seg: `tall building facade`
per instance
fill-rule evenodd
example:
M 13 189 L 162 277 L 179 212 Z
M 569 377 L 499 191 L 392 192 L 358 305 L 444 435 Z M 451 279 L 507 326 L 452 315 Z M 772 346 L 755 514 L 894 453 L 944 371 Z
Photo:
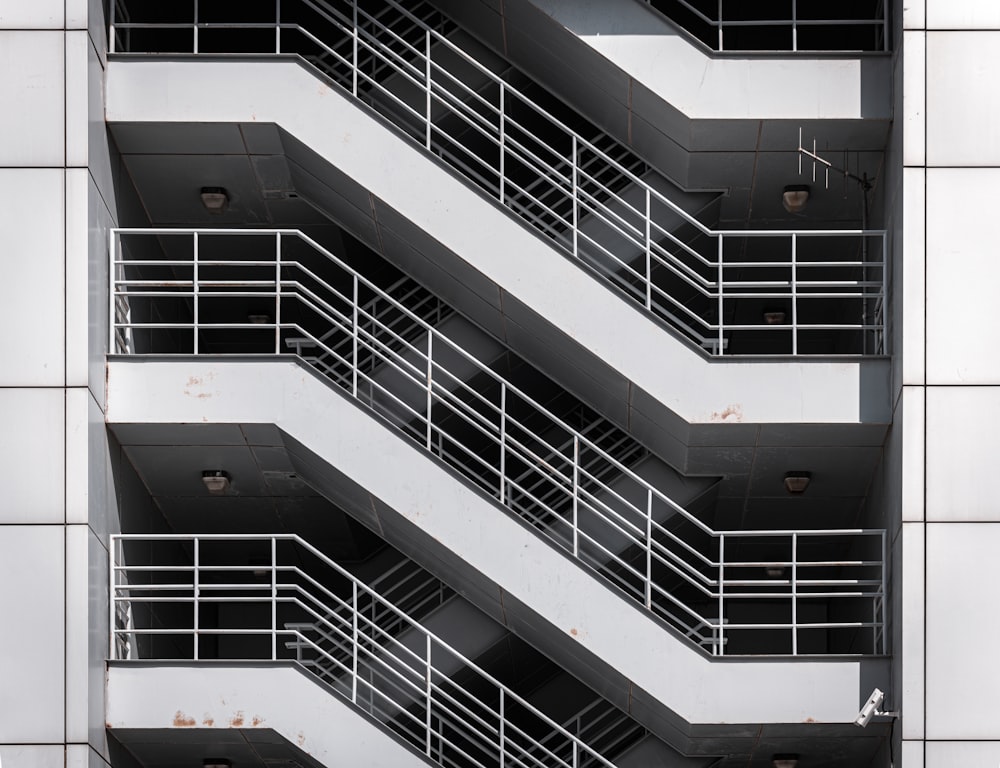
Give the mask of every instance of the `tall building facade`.
M 990 647 L 996 523 L 988 479 L 998 372 L 990 362 L 988 220 L 999 140 L 992 124 L 999 11 L 973 0 L 759 8 L 754 15 L 714 3 L 451 2 L 96 3 L 0 0 L 2 261 L 0 408 L 8 427 L 0 553 L 7 632 L 0 634 L 0 759 L 6 765 L 417 765 L 938 766 L 1000 762 L 1000 733 L 990 691 L 1000 674 Z M 866 728 L 853 724 L 873 692 L 881 691 Z

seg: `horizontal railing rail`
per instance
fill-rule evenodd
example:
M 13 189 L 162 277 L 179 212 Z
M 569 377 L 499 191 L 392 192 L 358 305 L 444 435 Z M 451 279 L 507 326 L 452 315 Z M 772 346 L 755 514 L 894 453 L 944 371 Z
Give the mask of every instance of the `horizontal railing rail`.
M 870 3 L 870 11 L 863 16 L 853 7 L 849 12 L 837 13 L 837 3 L 819 4 L 805 0 L 786 0 L 783 12 L 770 9 L 759 17 L 749 14 L 745 3 L 734 3 L 729 0 L 704 0 L 692 2 L 688 0 L 643 0 L 649 5 L 680 26 L 707 47 L 718 52 L 733 51 L 778 51 L 789 52 L 846 51 L 887 52 L 890 46 L 888 4 L 882 0 Z M 745 32 L 744 39 L 736 39 L 726 32 Z M 806 32 L 806 40 L 800 40 L 800 32 Z
M 307 648 L 322 662 L 302 665 L 351 702 L 378 718 L 438 765 L 506 766 L 576 768 L 586 765 L 614 767 L 610 761 L 575 734 L 560 725 L 300 537 L 293 535 L 243 535 L 123 534 L 110 537 L 110 659 L 117 661 L 214 659 L 292 661 Z M 251 547 L 268 550 L 267 562 L 247 565 L 244 552 Z M 141 565 L 130 561 L 129 543 L 144 545 Z M 287 618 L 305 616 L 319 632 L 301 628 Z M 404 645 L 397 637 L 403 631 L 422 640 Z M 379 618 L 363 607 L 363 602 L 379 604 Z M 463 685 L 451 681 L 456 666 L 463 671 Z M 548 733 L 544 747 L 530 734 Z M 118 617 L 131 616 L 126 625 Z M 387 631 L 386 618 L 395 626 Z
M 643 163 L 624 162 L 627 149 L 613 140 L 588 139 L 393 0 L 384 1 L 406 24 L 398 32 L 392 20 L 371 14 L 349 1 L 276 0 L 274 22 L 203 21 L 192 6 L 190 22 L 111 21 L 111 52 L 212 54 L 220 46 L 206 48 L 205 33 L 226 33 L 225 51 L 254 55 L 298 54 L 345 90 L 367 104 L 541 234 L 550 243 L 629 300 L 711 355 L 729 355 L 731 334 L 751 332 L 757 341 L 745 353 L 757 353 L 762 342 L 768 354 L 880 355 L 885 353 L 886 235 L 885 230 L 713 230 L 646 181 Z M 132 32 L 191 30 L 190 40 L 158 44 L 148 38 L 135 40 Z M 297 21 L 281 21 L 307 13 L 312 30 Z M 471 76 L 486 84 L 469 85 Z M 752 315 L 740 309 L 752 303 Z M 847 340 L 831 342 L 837 333 Z
M 732 632 L 783 630 L 781 653 L 798 653 L 799 633 L 826 628 L 854 629 L 876 636 L 883 626 L 885 535 L 881 529 L 715 531 L 602 446 L 600 433 L 589 435 L 556 415 L 306 235 L 294 230 L 115 229 L 110 233 L 109 348 L 113 354 L 283 354 L 289 338 L 308 339 L 315 349 L 305 361 L 336 385 L 530 524 L 546 538 L 698 644 L 722 655 Z M 782 619 L 763 623 L 737 621 L 730 614 L 734 605 L 764 601 L 785 606 Z M 423 334 L 402 337 L 368 309 L 376 296 L 393 309 L 392 322 L 403 316 Z M 818 621 L 810 605 L 838 602 L 837 620 Z M 246 322 L 249 305 L 267 308 L 266 322 Z

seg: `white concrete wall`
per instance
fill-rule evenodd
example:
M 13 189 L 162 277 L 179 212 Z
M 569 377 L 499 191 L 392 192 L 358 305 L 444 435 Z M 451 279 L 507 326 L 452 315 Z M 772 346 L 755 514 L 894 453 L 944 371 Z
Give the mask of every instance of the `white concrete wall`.
M 1000 401 L 1000 326 L 994 317 L 1000 269 L 991 227 L 1000 183 L 1000 95 L 995 86 L 1000 73 L 1000 5 L 979 0 L 907 0 L 903 14 L 903 73 L 905 263 L 903 280 L 895 286 L 904 299 L 901 429 L 906 438 L 902 466 L 901 666 L 902 760 L 906 768 L 1000 764 L 1000 712 L 995 701 L 1000 682 L 1000 661 L 993 642 L 1000 628 L 996 607 L 1000 574 L 996 553 L 1000 545 L 1000 506 L 993 486 Z
M 100 405 L 103 401 L 103 340 L 96 338 L 97 302 L 106 303 L 97 274 L 105 249 L 97 224 L 110 218 L 106 202 L 113 199 L 103 108 L 103 15 L 100 0 L 0 0 L 0 253 L 0 421 L 5 427 L 0 449 L 0 482 L 6 490 L 0 508 L 0 611 L 6 619 L 0 638 L 0 759 L 9 767 L 103 766 L 104 762 L 103 662 L 107 621 L 101 624 L 106 578 L 90 566 L 99 562 L 100 541 L 91 525 L 96 504 L 103 511 L 107 502 L 107 451 Z
M 271 729 L 301 749 L 319 764 L 330 766 L 364 766 L 368 768 L 425 768 L 429 763 L 360 715 L 346 700 L 316 684 L 309 675 L 290 666 L 260 667 L 256 668 L 189 666 L 147 667 L 127 666 L 110 667 L 108 675 L 108 724 L 113 729 L 157 729 L 180 730 L 211 743 L 212 739 L 204 731 L 231 729 L 237 727 Z

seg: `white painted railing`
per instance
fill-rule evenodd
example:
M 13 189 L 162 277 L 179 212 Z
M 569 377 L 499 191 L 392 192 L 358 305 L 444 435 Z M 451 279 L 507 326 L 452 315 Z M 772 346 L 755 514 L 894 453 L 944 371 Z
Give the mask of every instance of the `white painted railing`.
M 771 653 L 799 653 L 800 634 L 851 628 L 870 638 L 870 653 L 884 653 L 885 535 L 881 529 L 713 531 L 588 436 L 545 408 L 307 236 L 295 230 L 118 229 L 111 232 L 109 349 L 115 354 L 281 354 L 308 339 L 311 350 L 305 360 L 339 388 L 374 411 L 430 453 L 447 462 L 554 543 L 696 643 L 722 655 L 730 637 L 751 631 L 782 638 L 768 643 Z M 761 623 L 734 620 L 732 607 L 756 603 L 782 606 L 782 620 Z M 393 307 L 392 322 L 405 315 L 408 336 L 402 336 L 368 309 L 374 306 Z M 819 620 L 812 606 L 838 604 L 830 619 Z
M 110 660 L 295 660 L 285 642 L 309 649 L 322 663 L 321 679 L 335 691 L 382 722 L 437 764 L 534 768 L 580 768 L 585 765 L 613 767 L 612 763 L 578 736 L 558 724 L 297 535 L 151 535 L 112 535 L 110 550 Z M 421 638 L 415 650 L 398 640 L 403 632 Z M 463 672 L 460 684 L 452 680 L 456 668 Z M 248 552 L 265 554 L 248 564 Z M 115 618 L 127 615 L 132 619 L 125 625 Z M 378 604 L 379 612 L 368 611 L 366 604 Z M 549 734 L 542 745 L 537 739 L 538 733 Z
M 818 3 L 813 0 L 786 0 L 781 6 L 773 4 L 761 13 L 744 2 L 728 0 L 643 0 L 689 32 L 694 38 L 716 51 L 783 51 L 813 53 L 817 51 L 888 51 L 890 38 L 888 4 L 882 0 L 871 4 L 871 9 L 864 17 L 848 3 L 842 10 L 837 3 Z
M 884 230 L 712 230 L 646 181 L 640 167 L 620 159 L 630 152 L 611 138 L 588 139 L 398 4 L 389 0 L 377 16 L 346 0 L 275 0 L 273 20 L 250 23 L 241 18 L 203 20 L 195 3 L 184 22 L 143 21 L 142 5 L 125 4 L 133 13 L 127 21 L 113 14 L 110 35 L 112 53 L 299 55 L 356 98 L 362 100 L 535 229 L 576 262 L 711 355 L 733 352 L 732 334 L 751 334 L 758 341 L 744 353 L 757 353 L 762 338 L 768 354 L 884 354 L 884 309 L 886 293 L 885 236 Z

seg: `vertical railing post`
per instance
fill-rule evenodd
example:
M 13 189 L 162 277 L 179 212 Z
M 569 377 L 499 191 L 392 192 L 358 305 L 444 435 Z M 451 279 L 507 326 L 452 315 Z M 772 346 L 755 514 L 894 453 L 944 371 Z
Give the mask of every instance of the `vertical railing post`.
M 194 0 L 193 6 L 194 12 L 193 41 L 193 53 L 198 55 L 199 51 L 199 0 Z
M 193 302 L 193 354 L 197 355 L 199 352 L 199 235 L 196 230 L 193 234 L 193 251 L 192 274 Z
M 271 541 L 271 645 L 272 661 L 277 661 L 277 539 L 272 536 Z
M 499 768 L 504 768 L 506 755 L 505 754 L 505 689 L 501 687 L 499 690 L 499 712 L 498 735 L 499 748 L 498 752 L 499 756 Z
M 793 52 L 798 50 L 797 45 L 797 4 L 798 0 L 790 0 L 792 9 L 792 15 L 791 19 L 792 23 L 792 50 Z
M 574 434 L 573 443 L 573 490 L 572 525 L 573 553 L 574 557 L 579 557 L 579 498 L 580 480 L 579 476 L 580 458 L 579 434 Z
M 193 541 L 193 576 L 192 580 L 193 590 L 193 658 L 195 661 L 199 660 L 200 620 L 199 622 L 200 606 L 200 540 L 196 536 Z
M 281 231 L 275 233 L 275 311 L 274 315 L 275 329 L 275 354 L 281 354 L 280 342 L 281 334 L 281 292 L 282 288 L 281 275 L 281 252 L 282 248 L 281 235 Z
M 647 488 L 647 495 L 646 524 L 646 548 L 645 591 L 645 605 L 647 609 L 651 609 L 652 605 L 652 550 L 653 492 L 652 488 Z
M 887 591 L 887 547 L 886 532 L 883 528 L 881 532 L 881 592 L 880 592 L 882 604 L 881 605 L 881 651 L 884 656 L 887 652 L 886 609 L 885 602 Z
M 117 4 L 116 0 L 111 0 L 109 4 L 109 13 L 110 19 L 108 41 L 109 50 L 108 52 L 112 54 L 116 53 L 116 8 Z
M 718 0 L 717 5 L 718 44 L 718 51 L 721 52 L 724 50 L 723 25 L 723 0 Z
M 646 187 L 645 194 L 645 268 L 646 288 L 645 305 L 647 310 L 651 310 L 652 296 L 651 261 L 651 191 L 649 187 Z
M 117 660 L 116 628 L 118 611 L 117 580 L 118 571 L 116 567 L 121 559 L 120 553 L 122 545 L 121 540 L 112 535 L 110 539 L 108 556 L 109 564 L 108 582 L 109 592 L 109 640 L 108 659 Z
M 718 240 L 717 253 L 718 264 L 717 269 L 718 314 L 717 321 L 718 325 L 717 338 L 717 353 L 720 357 L 724 352 L 724 268 L 723 264 L 724 252 L 724 236 L 720 234 L 716 236 Z
M 425 67 L 426 89 L 425 120 L 426 118 L 426 137 L 425 148 L 430 152 L 432 144 L 432 76 L 431 53 L 431 30 L 427 29 L 425 35 Z
M 572 238 L 573 248 L 572 253 L 575 258 L 579 256 L 578 227 L 579 222 L 578 167 L 578 142 L 575 132 L 572 137 L 571 178 L 572 176 Z
M 798 540 L 797 533 L 792 533 L 792 537 L 791 541 L 792 547 L 791 578 L 791 608 L 792 630 L 792 655 L 797 655 L 797 567 L 798 563 L 797 550 L 797 546 Z
M 882 276 L 881 297 L 881 308 L 879 324 L 879 348 L 875 350 L 875 354 L 887 354 L 889 350 L 886 347 L 887 332 L 886 325 L 886 318 L 888 303 L 888 279 L 889 261 L 887 251 L 887 232 L 881 233 L 881 272 Z
M 281 54 L 281 11 L 280 4 L 281 0 L 275 0 L 275 53 L 279 55 Z
M 433 392 L 433 343 L 434 333 L 429 331 L 427 335 L 426 394 L 426 449 L 430 452 L 432 449 L 432 414 Z
M 360 641 L 359 634 L 358 617 L 359 613 L 358 598 L 358 582 L 353 580 L 352 585 L 352 639 L 353 647 L 352 670 L 352 686 L 351 699 L 352 703 L 357 704 L 358 698 L 359 654 L 359 645 Z
M 353 276 L 352 334 L 352 396 L 358 398 L 359 356 L 359 279 L 356 272 Z
M 505 90 L 504 83 L 500 80 L 499 87 L 499 196 L 500 205 L 505 205 L 505 138 L 506 134 L 505 125 Z
M 501 381 L 501 386 L 499 420 L 500 418 L 499 443 L 500 454 L 499 461 L 499 499 L 501 504 L 506 504 L 506 409 L 507 385 L 505 381 Z
M 352 39 L 352 96 L 358 97 L 359 48 L 358 6 L 358 0 L 354 0 L 352 4 L 352 28 L 353 32 Z
M 572 768 L 579 768 L 579 742 L 573 740 Z
M 117 314 L 116 309 L 116 270 L 119 259 L 117 253 L 120 240 L 120 234 L 112 228 L 109 232 L 108 288 L 109 292 L 109 299 L 108 308 L 109 312 L 108 327 L 109 334 L 107 352 L 114 355 L 118 350 L 116 339 Z
M 429 759 L 432 753 L 432 648 L 432 640 L 429 634 L 426 637 L 426 668 L 425 672 L 426 684 L 426 720 L 425 724 L 426 730 L 426 754 Z
M 798 349 L 797 284 L 797 237 L 794 232 L 791 236 L 791 303 L 792 325 L 792 354 L 796 356 Z
M 725 640 L 724 635 L 724 575 L 725 553 L 725 533 L 719 533 L 719 561 L 718 584 L 718 613 L 717 620 L 718 655 L 724 655 Z

